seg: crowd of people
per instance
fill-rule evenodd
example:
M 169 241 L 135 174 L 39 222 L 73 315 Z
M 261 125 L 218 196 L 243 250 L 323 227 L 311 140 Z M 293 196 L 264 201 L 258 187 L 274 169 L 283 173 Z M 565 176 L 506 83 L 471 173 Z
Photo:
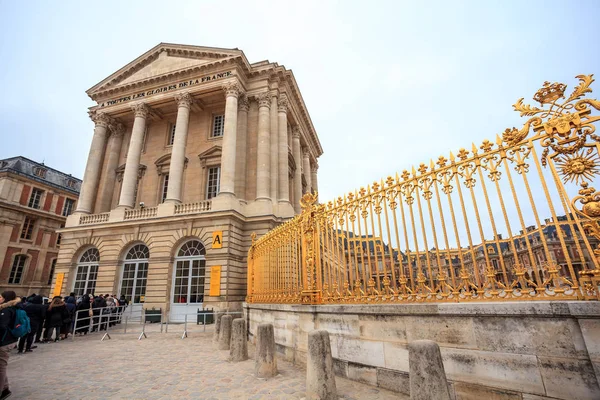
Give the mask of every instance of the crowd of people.
M 81 296 L 77 296 L 73 293 L 66 297 L 56 296 L 51 300 L 35 293 L 25 297 L 18 297 L 14 291 L 5 291 L 0 296 L 0 385 L 2 389 L 0 400 L 4 400 L 11 395 L 6 374 L 10 350 L 16 346 L 18 353 L 28 353 L 37 348 L 37 344 L 56 342 L 66 339 L 71 334 L 84 335 L 91 331 L 104 330 L 120 321 L 120 316 L 128 303 L 127 299 L 123 296 L 119 298 L 111 294 L 99 295 L 88 294 Z M 15 337 L 13 331 L 17 315 L 17 310 L 23 310 L 29 319 L 30 329 L 28 333 L 20 337 Z

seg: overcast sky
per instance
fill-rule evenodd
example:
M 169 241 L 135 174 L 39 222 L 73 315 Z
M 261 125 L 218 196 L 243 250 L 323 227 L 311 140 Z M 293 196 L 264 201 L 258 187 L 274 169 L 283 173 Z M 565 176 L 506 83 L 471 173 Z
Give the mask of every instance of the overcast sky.
M 0 1 L 0 88 L 0 158 L 22 155 L 82 178 L 94 128 L 86 109 L 94 104 L 84 91 L 161 42 L 243 49 L 250 62 L 268 59 L 292 68 L 325 152 L 320 159 L 319 183 L 322 200 L 327 200 L 391 174 L 489 138 L 523 122 L 511 106 L 520 96 L 529 100 L 545 80 L 564 82 L 573 88 L 576 74 L 600 73 L 600 1 L 471 1 L 467 2 L 339 1 L 101 1 Z

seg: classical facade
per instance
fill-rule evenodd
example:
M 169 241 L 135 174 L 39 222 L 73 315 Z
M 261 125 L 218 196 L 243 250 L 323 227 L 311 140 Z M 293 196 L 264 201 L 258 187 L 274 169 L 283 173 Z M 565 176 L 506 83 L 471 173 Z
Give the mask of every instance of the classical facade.
M 27 295 L 33 293 L 48 295 L 55 270 L 61 237 L 56 231 L 65 225 L 66 219 L 75 209 L 80 190 L 81 180 L 24 157 L 12 157 L 0 161 L 0 291 L 13 290 L 19 295 Z
M 263 61 L 250 64 L 241 50 L 167 44 L 163 42 L 88 90 L 88 94 L 97 104 L 88 111 L 95 126 L 79 203 L 75 214 L 67 220 L 56 272 L 62 275 L 62 292 L 122 293 L 133 302 L 169 310 L 171 319 L 178 320 L 188 309 L 195 311 L 199 306 L 239 307 L 245 296 L 246 274 L 245 260 L 253 231 L 260 235 L 300 211 L 299 201 L 303 193 L 317 190 L 317 160 L 323 151 L 292 72 L 279 64 Z

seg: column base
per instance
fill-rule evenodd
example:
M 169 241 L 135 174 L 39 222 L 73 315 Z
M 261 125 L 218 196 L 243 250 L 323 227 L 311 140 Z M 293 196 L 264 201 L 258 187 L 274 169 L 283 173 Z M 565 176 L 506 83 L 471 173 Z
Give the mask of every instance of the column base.
M 253 216 L 274 215 L 273 204 L 270 198 L 257 198 L 256 200 L 248 203 L 245 208 L 246 213 L 245 213 L 247 217 Z
M 171 199 L 167 198 L 162 204 L 180 204 L 182 203 L 181 200 L 177 199 Z
M 158 205 L 157 208 L 157 217 L 166 217 L 174 215 L 175 211 L 175 205 L 179 203 L 176 203 L 172 202 L 168 203 L 165 200 L 165 202 Z
M 242 206 L 238 200 L 233 193 L 221 192 L 215 198 L 211 199 L 211 211 L 221 211 L 234 210 L 238 212 L 242 213 Z
M 294 209 L 289 201 L 284 201 L 280 200 L 276 206 L 277 211 L 276 212 L 276 216 L 284 218 L 292 218 L 295 214 L 295 213 Z
M 124 220 L 125 211 L 130 208 L 129 207 L 123 206 L 118 206 L 118 207 L 110 211 L 109 220 L 109 222 L 119 222 Z

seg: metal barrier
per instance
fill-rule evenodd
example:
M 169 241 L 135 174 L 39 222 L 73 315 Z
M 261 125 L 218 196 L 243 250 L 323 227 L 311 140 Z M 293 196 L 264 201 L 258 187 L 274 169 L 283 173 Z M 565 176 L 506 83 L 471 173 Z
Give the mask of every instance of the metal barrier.
M 146 325 L 150 316 L 155 317 L 159 317 L 160 333 L 168 333 L 169 325 L 169 320 L 167 317 L 167 310 L 159 309 L 159 313 L 147 314 L 148 310 L 144 309 L 142 304 L 138 304 L 129 306 L 109 307 L 98 308 L 92 309 L 95 315 L 89 316 L 89 311 L 85 309 L 85 317 L 79 316 L 84 310 L 79 310 L 75 312 L 75 316 L 73 324 L 73 330 L 72 341 L 76 339 L 76 334 L 92 333 L 96 331 L 105 331 L 100 341 L 107 339 L 111 340 L 111 334 L 127 334 L 130 322 L 135 322 L 141 326 L 141 332 L 139 331 L 138 341 L 148 337 L 146 333 Z M 180 339 L 184 339 L 188 337 L 188 316 L 196 316 L 197 325 L 201 319 L 203 322 L 203 328 L 202 332 L 206 332 L 206 326 L 208 320 L 216 321 L 216 314 L 221 313 L 224 315 L 243 315 L 241 311 L 236 312 L 222 311 L 211 311 L 203 310 L 199 310 L 191 314 L 192 313 L 184 314 L 183 331 Z M 122 332 L 116 332 L 112 326 L 122 324 Z M 129 334 L 137 334 L 137 332 L 130 330 Z

